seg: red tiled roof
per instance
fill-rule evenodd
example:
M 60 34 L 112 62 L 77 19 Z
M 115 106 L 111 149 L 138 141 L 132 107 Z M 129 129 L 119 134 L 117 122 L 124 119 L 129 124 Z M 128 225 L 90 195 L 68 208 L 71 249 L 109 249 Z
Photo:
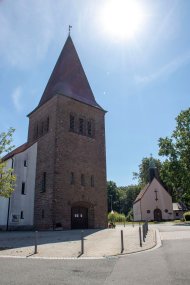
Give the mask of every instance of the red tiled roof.
M 103 110 L 96 102 L 90 86 L 89 84 L 81 63 L 74 45 L 70 36 L 69 35 L 59 57 L 45 89 L 37 108 L 45 103 L 54 96 L 58 94 L 67 96 L 82 102 L 93 106 Z
M 34 144 L 34 142 L 32 143 L 25 143 L 15 149 L 3 157 L 2 160 L 5 161 L 9 159 L 15 155 L 24 151 L 32 145 Z

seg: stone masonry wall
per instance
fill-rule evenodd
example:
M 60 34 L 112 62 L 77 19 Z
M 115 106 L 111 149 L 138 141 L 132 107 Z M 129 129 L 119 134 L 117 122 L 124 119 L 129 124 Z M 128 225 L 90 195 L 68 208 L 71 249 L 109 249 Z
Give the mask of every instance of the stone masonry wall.
M 78 202 L 85 202 L 93 206 L 89 208 L 89 213 L 93 211 L 94 221 L 95 222 L 89 221 L 91 226 L 95 228 L 103 228 L 107 226 L 107 203 L 106 180 L 105 140 L 104 112 L 98 109 L 63 96 L 59 96 L 58 100 L 56 142 L 56 161 L 55 170 L 56 176 L 55 180 L 56 204 L 56 221 L 61 223 L 66 229 L 71 227 L 71 205 Z M 82 117 L 87 120 L 91 119 L 95 123 L 94 138 L 89 137 L 85 135 L 78 134 L 77 127 L 79 117 Z M 76 114 L 75 129 L 76 132 L 70 132 L 70 113 Z M 74 184 L 71 186 L 70 179 L 70 173 L 74 172 Z M 85 178 L 85 186 L 81 186 L 81 174 L 84 174 Z M 91 175 L 94 175 L 94 187 L 91 187 Z
M 38 144 L 37 161 L 36 178 L 35 201 L 34 217 L 36 228 L 44 229 L 53 228 L 56 224 L 60 224 L 67 229 L 71 228 L 71 206 L 76 203 L 80 204 L 85 203 L 89 206 L 89 227 L 98 228 L 102 228 L 107 227 L 107 203 L 106 180 L 105 136 L 104 117 L 105 113 L 101 110 L 69 98 L 65 96 L 57 95 L 50 100 L 30 115 L 29 133 L 28 138 L 29 142 L 34 140 L 33 134 L 37 122 L 43 121 L 49 115 L 49 131 L 37 138 Z M 78 124 L 78 118 L 81 117 L 93 120 L 94 124 L 94 137 L 83 135 L 70 131 L 70 113 L 76 114 L 76 124 Z M 46 180 L 46 191 L 42 193 L 42 180 L 44 171 L 47 173 Z M 84 174 L 85 180 L 85 186 L 81 186 L 81 174 Z M 72 171 L 74 174 L 74 184 L 71 185 L 70 176 Z M 92 174 L 94 177 L 94 187 L 92 187 L 90 181 Z
M 34 220 L 34 224 L 36 228 L 45 229 L 49 229 L 53 227 L 53 217 L 54 185 L 54 175 L 55 153 L 55 138 L 56 120 L 57 98 L 55 97 L 53 98 L 30 115 L 29 132 L 28 138 L 29 142 L 34 140 L 33 135 L 35 127 L 37 123 L 40 125 L 44 118 L 49 117 L 49 130 L 43 135 L 41 134 L 37 139 L 38 143 L 37 156 L 36 179 L 35 192 Z M 46 172 L 46 188 L 43 193 L 43 173 Z

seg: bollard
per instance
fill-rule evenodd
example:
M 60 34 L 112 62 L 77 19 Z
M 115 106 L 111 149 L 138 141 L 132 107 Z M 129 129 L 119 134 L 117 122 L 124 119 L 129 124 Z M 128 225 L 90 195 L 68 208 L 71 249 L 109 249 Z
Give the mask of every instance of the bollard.
M 148 232 L 148 221 L 146 221 L 146 236 Z
M 84 237 L 83 233 L 85 232 L 81 231 L 81 255 L 84 254 Z
M 38 239 L 38 231 L 35 231 L 35 243 L 34 254 L 37 254 L 38 253 L 37 249 Z
M 145 221 L 144 226 L 144 234 L 146 238 L 147 232 L 147 223 Z
M 146 232 L 145 226 L 145 222 L 142 227 L 143 233 L 143 242 L 145 242 L 145 236 L 146 238 L 145 230 Z
M 123 234 L 123 230 L 121 230 L 121 253 L 123 253 L 124 249 L 124 245 Z
M 141 227 L 139 225 L 139 235 L 140 247 L 142 247 L 142 238 Z

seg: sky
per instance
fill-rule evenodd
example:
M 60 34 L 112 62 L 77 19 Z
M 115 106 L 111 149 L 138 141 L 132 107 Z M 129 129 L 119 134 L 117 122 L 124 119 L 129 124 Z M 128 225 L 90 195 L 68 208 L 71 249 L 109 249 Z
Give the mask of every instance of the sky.
M 138 171 L 138 167 L 143 157 L 148 157 L 152 153 L 153 157 L 158 158 L 158 141 L 160 137 L 170 136 L 175 126 L 175 118 L 183 110 L 189 108 L 190 98 L 190 0 L 133 0 L 136 6 L 131 5 L 131 0 L 55 0 L 0 0 L 0 132 L 7 131 L 10 126 L 15 127 L 14 142 L 16 147 L 27 141 L 28 120 L 27 116 L 38 104 L 59 55 L 68 35 L 68 26 L 72 24 L 71 36 L 97 102 L 107 111 L 106 118 L 106 145 L 107 167 L 107 179 L 115 181 L 118 186 L 123 186 L 135 183 L 132 173 Z

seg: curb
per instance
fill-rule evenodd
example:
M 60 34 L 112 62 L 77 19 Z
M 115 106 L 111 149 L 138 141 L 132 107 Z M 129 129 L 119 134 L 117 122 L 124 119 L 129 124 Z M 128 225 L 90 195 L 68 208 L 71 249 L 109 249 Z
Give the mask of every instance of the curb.
M 155 241 L 155 245 L 147 249 L 143 249 L 141 250 L 128 253 L 112 255 L 108 256 L 96 257 L 79 257 L 81 258 L 75 257 L 52 257 L 28 256 L 20 256 L 4 255 L 0 255 L 0 259 L 1 258 L 25 259 L 48 260 L 95 260 L 110 259 L 114 259 L 122 257 L 122 258 L 127 256 L 129 255 L 133 255 L 148 252 L 155 250 L 162 246 L 162 243 L 159 231 L 158 229 L 155 229 L 155 237 L 154 235 Z

